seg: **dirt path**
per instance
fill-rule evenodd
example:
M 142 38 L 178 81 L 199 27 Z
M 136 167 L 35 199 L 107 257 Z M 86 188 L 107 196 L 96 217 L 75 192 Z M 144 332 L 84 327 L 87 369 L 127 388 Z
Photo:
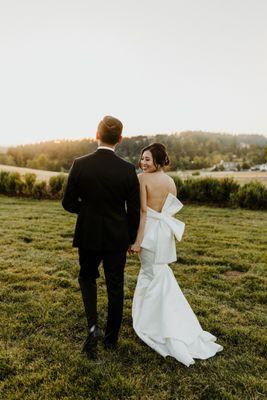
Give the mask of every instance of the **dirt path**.
M 170 174 L 175 174 L 179 176 L 183 179 L 191 177 L 196 178 L 211 177 L 220 179 L 227 177 L 231 177 L 241 184 L 247 183 L 251 181 L 259 181 L 267 186 L 267 171 L 219 171 L 213 172 L 202 170 L 198 171 L 201 173 L 198 175 L 191 175 L 195 172 L 192 170 L 188 170 L 184 171 L 173 172 Z

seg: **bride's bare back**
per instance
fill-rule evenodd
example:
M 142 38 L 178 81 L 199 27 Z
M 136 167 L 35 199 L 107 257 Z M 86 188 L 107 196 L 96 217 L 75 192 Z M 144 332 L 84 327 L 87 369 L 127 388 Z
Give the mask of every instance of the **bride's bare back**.
M 177 192 L 175 184 L 172 178 L 165 173 L 161 169 L 161 171 L 150 173 L 142 173 L 138 175 L 140 183 L 141 193 L 141 205 L 146 206 L 158 212 L 161 212 L 162 208 L 169 193 L 171 193 L 176 196 Z
M 164 166 L 169 165 L 169 159 L 164 146 L 160 143 L 153 143 L 142 151 L 140 161 L 140 166 L 144 172 L 138 175 L 140 186 L 140 197 L 141 203 L 140 222 L 137 235 L 135 242 L 131 247 L 131 251 L 136 252 L 140 251 L 145 229 L 147 214 L 147 207 L 158 212 L 161 212 L 169 192 L 175 196 L 177 195 L 176 186 L 172 178 L 167 175 L 163 170 Z

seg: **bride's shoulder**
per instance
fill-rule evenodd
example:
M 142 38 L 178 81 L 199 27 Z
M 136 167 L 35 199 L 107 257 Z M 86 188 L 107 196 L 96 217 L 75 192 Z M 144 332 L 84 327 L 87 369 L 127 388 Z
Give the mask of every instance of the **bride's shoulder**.
M 165 175 L 169 181 L 174 181 L 174 180 L 169 174 L 165 173 Z
M 147 180 L 147 175 L 149 175 L 143 172 L 142 172 L 137 175 L 140 182 L 141 180 L 142 182 Z
M 177 190 L 175 182 L 173 178 L 168 175 L 170 186 L 170 193 L 174 195 L 175 197 L 177 194 Z
M 140 184 L 140 188 L 146 188 L 151 185 L 151 183 L 149 179 L 149 174 L 143 172 L 143 173 L 138 174 L 139 184 Z
M 174 179 L 168 174 L 165 173 L 166 180 L 168 180 L 168 182 L 173 183 L 175 183 Z

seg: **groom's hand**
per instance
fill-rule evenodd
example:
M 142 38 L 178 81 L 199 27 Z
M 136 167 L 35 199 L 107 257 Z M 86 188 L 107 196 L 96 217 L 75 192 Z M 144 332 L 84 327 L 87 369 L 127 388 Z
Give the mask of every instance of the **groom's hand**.
M 127 252 L 129 255 L 133 254 L 133 252 L 131 248 L 131 245 L 130 245 L 127 251 Z

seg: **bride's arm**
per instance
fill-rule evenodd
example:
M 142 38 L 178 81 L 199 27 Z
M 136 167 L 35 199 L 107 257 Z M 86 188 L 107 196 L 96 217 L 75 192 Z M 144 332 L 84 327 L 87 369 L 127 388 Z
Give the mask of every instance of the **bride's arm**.
M 138 230 L 135 242 L 131 247 L 132 252 L 140 252 L 141 248 L 140 247 L 141 244 L 143 239 L 146 220 L 147 212 L 147 192 L 144 173 L 142 173 L 138 175 L 138 177 L 140 185 L 140 206 L 141 204 L 140 211 L 140 221 Z
M 171 181 L 171 187 L 170 191 L 173 195 L 177 197 L 177 188 L 173 179 L 170 177 Z

